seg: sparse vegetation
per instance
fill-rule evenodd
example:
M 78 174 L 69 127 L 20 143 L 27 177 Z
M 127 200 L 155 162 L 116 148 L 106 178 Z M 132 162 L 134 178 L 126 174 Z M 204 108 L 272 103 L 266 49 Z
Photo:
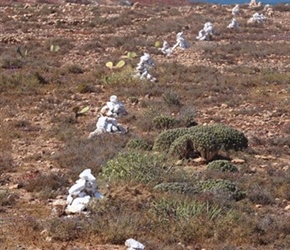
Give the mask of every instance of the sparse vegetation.
M 157 1 L 141 0 L 133 6 L 118 5 L 116 1 L 102 1 L 96 5 L 88 1 L 68 0 L 64 5 L 55 0 L 37 0 L 25 4 L 21 1 L 0 1 L 0 120 L 0 244 L 3 249 L 101 249 L 97 246 L 108 244 L 108 248 L 123 249 L 126 238 L 134 238 L 143 243 L 147 249 L 178 250 L 185 249 L 249 249 L 266 250 L 290 248 L 290 228 L 287 216 L 290 202 L 290 141 L 289 34 L 289 5 L 282 4 L 274 5 L 274 16 L 268 16 L 267 25 L 246 23 L 253 11 L 263 11 L 262 7 L 251 9 L 241 4 L 242 13 L 238 18 L 242 27 L 236 31 L 225 28 L 232 17 L 229 6 L 161 0 Z M 106 198 L 92 200 L 85 214 L 65 216 L 63 212 L 57 215 L 52 204 L 65 201 L 69 188 L 87 167 L 96 176 L 99 190 Z M 88 140 L 88 133 L 94 130 L 101 106 L 114 93 L 124 102 L 129 114 L 117 121 L 129 128 L 127 135 L 103 134 Z M 158 82 L 142 81 L 132 76 L 139 59 L 144 52 L 150 53 L 158 67 L 152 71 Z M 176 34 L 182 30 L 191 47 L 186 50 L 176 49 L 170 57 L 164 57 L 158 49 L 165 39 L 171 46 L 176 43 Z M 218 32 L 210 42 L 195 41 L 195 37 L 206 21 L 211 21 Z

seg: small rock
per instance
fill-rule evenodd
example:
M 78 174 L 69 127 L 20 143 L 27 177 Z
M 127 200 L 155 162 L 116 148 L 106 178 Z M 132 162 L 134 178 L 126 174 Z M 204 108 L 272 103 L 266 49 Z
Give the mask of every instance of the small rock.
M 258 204 L 254 207 L 259 208 L 263 207 L 262 206 L 261 204 Z
M 284 209 L 284 210 L 289 211 L 290 209 L 290 205 L 287 205 Z
M 235 164 L 240 164 L 245 163 L 245 160 L 237 158 L 234 159 L 230 161 Z
M 205 159 L 201 157 L 197 158 L 196 158 L 192 160 L 193 162 L 200 163 L 204 163 L 205 161 Z

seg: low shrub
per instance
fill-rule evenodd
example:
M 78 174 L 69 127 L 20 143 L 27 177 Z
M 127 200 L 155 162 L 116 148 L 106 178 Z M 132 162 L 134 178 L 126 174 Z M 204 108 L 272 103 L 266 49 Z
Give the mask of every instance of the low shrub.
M 170 196 L 154 201 L 151 205 L 150 212 L 161 219 L 165 219 L 169 218 L 172 220 L 186 220 L 201 216 L 207 216 L 211 220 L 215 219 L 223 214 L 223 209 L 217 206 L 207 204 L 199 203 L 189 198 L 178 198 Z
M 172 91 L 168 91 L 163 94 L 162 97 L 165 103 L 170 106 L 181 106 L 181 103 L 180 98 L 177 93 L 171 90 Z
M 65 241 L 63 242 L 75 240 L 79 237 L 81 228 L 82 228 L 81 223 L 81 221 L 73 217 L 69 218 L 70 217 L 60 218 L 56 217 L 48 221 L 48 230 L 50 235 L 53 240 L 58 241 Z
M 209 163 L 208 162 L 207 169 L 214 170 L 218 170 L 223 172 L 227 171 L 232 172 L 238 172 L 238 168 L 230 162 L 226 160 L 216 160 Z
M 131 139 L 126 145 L 127 148 L 132 149 L 142 150 L 149 151 L 152 149 L 152 145 L 151 145 L 144 140 L 140 138 L 134 138 L 136 139 Z
M 163 192 L 171 192 L 183 194 L 188 195 L 192 195 L 196 194 L 200 192 L 200 188 L 199 185 L 193 185 L 189 183 L 185 182 L 172 182 L 168 183 L 161 183 L 155 186 L 154 185 L 154 190 L 160 191 Z
M 172 128 L 177 124 L 177 120 L 173 117 L 171 116 L 161 115 L 153 118 L 153 125 L 155 129 L 163 130 Z
M 271 193 L 267 190 L 259 186 L 257 186 L 253 188 L 250 188 L 249 192 L 248 197 L 251 202 L 255 204 L 267 205 L 272 204 L 274 203 L 274 199 Z
M 129 152 L 127 153 L 122 153 L 113 159 L 108 161 L 106 165 L 103 166 L 101 172 L 99 176 L 109 181 L 120 180 L 139 182 L 147 184 L 159 182 L 171 173 L 165 165 L 165 160 L 162 156 L 158 155 L 147 154 L 135 152 Z
M 69 183 L 68 179 L 64 176 L 59 174 L 53 173 L 49 174 L 39 174 L 35 177 L 29 180 L 24 184 L 24 188 L 29 192 L 39 192 L 39 197 L 44 198 L 42 199 L 54 198 L 62 192 L 69 184 Z
M 0 190 L 0 206 L 10 206 L 14 205 L 17 201 L 18 199 L 18 195 L 15 193 L 11 192 L 7 190 Z

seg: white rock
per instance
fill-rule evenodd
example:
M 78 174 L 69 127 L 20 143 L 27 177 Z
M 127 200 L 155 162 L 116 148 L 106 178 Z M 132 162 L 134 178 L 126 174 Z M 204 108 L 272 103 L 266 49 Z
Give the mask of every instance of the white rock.
M 175 48 L 179 47 L 181 49 L 185 49 L 189 48 L 188 42 L 186 40 L 183 35 L 183 32 L 179 32 L 178 34 L 177 32 L 176 39 L 176 43 L 172 48 L 172 52 Z
M 146 79 L 152 81 L 150 82 L 155 82 L 158 80 L 152 76 L 149 72 L 150 68 L 156 68 L 156 64 L 149 54 L 148 53 L 144 53 L 143 56 L 140 57 L 140 60 L 136 68 L 136 74 L 133 76 L 142 79 L 140 80 L 144 80 Z
M 67 205 L 71 204 L 74 198 L 69 194 L 67 197 L 66 203 Z
M 86 206 L 89 202 L 91 198 L 90 196 L 86 196 L 84 197 L 78 197 L 74 199 L 70 205 L 68 205 L 65 211 L 67 212 L 65 213 L 79 213 L 83 211 L 86 207 Z
M 85 188 L 86 180 L 80 179 L 78 180 L 77 180 L 76 184 L 73 185 L 68 191 L 70 195 L 77 195 Z
M 91 173 L 91 169 L 85 169 L 79 176 L 80 178 L 85 180 L 92 181 L 96 181 L 96 179 Z
M 239 15 L 239 10 L 240 12 L 239 5 L 238 4 L 236 5 L 235 6 L 232 10 L 232 15 L 235 15 L 233 16 L 238 15 Z
M 128 250 L 142 250 L 146 247 L 143 244 L 131 238 L 129 239 L 127 239 L 125 243 L 125 246 L 129 247 L 126 249 Z

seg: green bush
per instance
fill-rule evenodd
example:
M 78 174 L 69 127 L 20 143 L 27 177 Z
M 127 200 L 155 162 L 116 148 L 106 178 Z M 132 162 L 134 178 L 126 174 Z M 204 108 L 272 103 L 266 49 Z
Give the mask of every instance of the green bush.
M 181 182 L 167 182 L 161 183 L 154 186 L 154 190 L 160 191 L 163 192 L 169 192 L 187 195 L 196 195 L 205 192 L 212 192 L 215 194 L 221 193 L 225 193 L 228 198 L 231 198 L 235 200 L 240 200 L 244 198 L 245 198 L 245 193 L 237 188 L 237 186 L 232 182 L 228 180 L 218 179 L 208 179 L 210 180 L 202 181 L 196 181 L 195 183 Z
M 238 172 L 238 171 L 237 167 L 230 162 L 226 160 L 216 160 L 211 162 L 207 165 L 207 169 L 218 170 L 219 170 L 223 172 L 227 171 L 232 172 Z
M 203 193 L 204 192 L 225 193 L 228 198 L 231 198 L 237 201 L 245 198 L 246 197 L 246 193 L 243 191 L 239 190 L 237 186 L 232 182 L 228 180 L 220 179 L 211 179 L 201 182 L 200 187 Z
M 177 120 L 173 117 L 171 116 L 161 115 L 153 118 L 153 125 L 155 129 L 166 129 L 173 128 L 177 122 Z
M 152 145 L 151 145 L 144 140 L 140 138 L 134 138 L 136 139 L 131 139 L 126 145 L 127 148 L 132 149 L 142 150 L 149 151 L 152 149 Z
M 154 185 L 154 190 L 160 191 L 163 192 L 171 192 L 189 195 L 193 195 L 199 193 L 201 190 L 198 184 L 196 186 L 186 182 L 176 182 L 164 183 L 166 182 L 158 184 L 155 187 Z
M 118 180 L 141 182 L 146 184 L 158 182 L 164 178 L 170 173 L 164 165 L 165 160 L 163 156 L 157 155 L 147 154 L 135 152 L 129 152 L 127 153 L 121 153 L 111 160 L 108 161 L 106 165 L 103 166 L 100 176 L 105 179 L 109 181 Z
M 172 155 L 178 156 L 180 158 L 187 158 L 193 155 L 197 152 L 207 161 L 212 160 L 221 148 L 226 151 L 231 150 L 239 150 L 247 147 L 248 143 L 247 139 L 242 132 L 239 131 L 221 124 L 209 126 L 198 125 L 193 127 L 187 128 L 180 128 L 168 130 L 163 132 L 156 137 L 154 144 L 153 149 L 157 151 L 161 151 L 165 153 L 169 153 Z
M 174 128 L 176 129 L 172 129 L 165 131 L 161 132 L 155 139 L 153 147 L 153 150 L 162 152 L 167 153 L 169 152 L 170 146 L 173 142 L 176 139 L 181 136 L 189 133 L 189 130 L 186 128 Z
M 248 141 L 244 134 L 241 132 L 233 128 L 227 126 L 223 124 L 217 124 L 211 126 L 211 130 L 214 136 L 217 138 L 222 149 L 226 151 L 231 150 L 240 150 L 248 147 Z
M 166 198 L 159 199 L 155 201 L 151 204 L 150 212 L 159 217 L 160 218 L 167 219 L 167 218 L 180 220 L 181 219 L 188 219 L 196 217 L 203 215 L 208 217 L 211 221 L 222 215 L 223 209 L 217 206 L 212 205 L 212 206 L 206 203 L 199 203 L 193 200 L 187 198 L 183 199 L 171 197 L 164 197 Z
M 236 185 L 232 182 L 228 180 L 220 179 L 211 179 L 201 182 L 201 190 L 204 191 L 210 191 L 214 190 L 219 189 L 231 192 L 236 192 L 237 190 L 237 189 Z

